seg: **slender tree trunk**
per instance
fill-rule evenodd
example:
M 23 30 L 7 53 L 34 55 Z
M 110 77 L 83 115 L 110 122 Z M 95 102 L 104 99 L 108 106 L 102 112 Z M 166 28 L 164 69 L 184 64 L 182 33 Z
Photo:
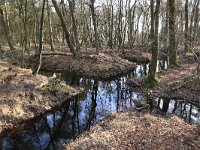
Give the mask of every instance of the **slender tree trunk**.
M 186 54 L 188 51 L 188 0 L 186 0 L 185 3 L 185 41 L 184 46 L 185 44 L 185 50 L 184 50 Z
M 169 0 L 167 0 L 166 5 L 166 9 L 165 22 L 165 39 L 164 37 L 165 41 L 164 46 L 167 50 L 168 54 L 169 53 L 168 49 L 169 41 L 169 37 L 168 39 L 169 33 L 169 4 L 168 6 Z
M 189 48 L 192 48 L 193 46 L 193 40 L 192 42 L 193 38 L 193 36 L 194 32 L 193 34 L 194 23 L 194 19 L 195 11 L 195 7 L 197 3 L 197 0 L 195 0 L 194 3 L 192 10 L 191 16 L 190 19 L 190 26 L 189 31 L 190 29 L 189 36 L 190 34 L 189 39 Z
M 119 52 L 122 44 L 122 13 L 123 1 L 121 0 L 119 0 L 119 14 L 118 18 L 119 16 L 118 21 L 118 27 L 117 31 L 118 43 L 118 50 Z
M 157 63 L 158 59 L 159 42 L 159 36 L 158 32 L 159 26 L 159 20 L 160 4 L 160 0 L 158 0 L 156 1 L 155 16 L 154 15 L 154 4 L 153 0 L 151 0 L 151 29 L 151 41 L 152 45 L 151 43 L 152 55 L 152 60 L 150 66 L 150 78 L 153 80 L 157 79 L 156 78 Z
M 197 0 L 197 2 L 195 12 L 194 26 L 193 29 L 193 40 L 192 40 L 195 45 L 197 42 L 197 34 L 199 19 L 199 8 L 200 0 Z
M 53 34 L 52 23 L 51 14 L 51 10 L 49 4 L 49 0 L 47 0 L 47 13 L 48 21 L 49 35 L 49 40 L 51 48 L 51 51 L 55 51 L 55 48 L 53 40 Z
M 78 52 L 80 50 L 80 46 L 78 36 L 77 28 L 76 23 L 76 19 L 74 13 L 74 2 L 75 4 L 74 0 L 68 0 L 69 4 L 70 11 L 72 20 L 72 25 L 74 36 L 74 42 L 76 45 L 76 52 Z
M 99 41 L 98 37 L 97 24 L 97 18 L 95 13 L 95 9 L 94 6 L 95 0 L 90 0 L 90 3 L 92 4 L 89 5 L 91 10 L 92 15 L 92 19 L 93 23 L 95 36 L 95 41 L 96 51 L 98 54 L 99 48 Z
M 131 48 L 132 46 L 133 48 L 134 43 L 135 39 L 134 41 L 133 34 L 133 32 L 135 28 L 134 27 L 135 13 L 136 6 L 137 0 L 136 0 L 134 4 L 130 10 L 129 15 L 129 24 L 128 28 L 129 28 L 128 38 L 128 42 Z
M 73 55 L 75 58 L 76 55 L 76 51 L 75 53 L 74 47 L 70 38 L 70 35 L 68 31 L 67 26 L 62 14 L 61 15 L 61 11 L 60 11 L 58 6 L 56 0 L 52 0 L 52 2 L 57 13 L 59 18 L 60 18 L 62 26 L 63 29 L 65 34 L 65 38 L 67 42 L 70 49 L 70 51 Z
M 33 72 L 34 75 L 37 75 L 41 67 L 42 61 L 42 48 L 43 40 L 42 42 L 43 36 L 43 30 L 44 16 L 45 2 L 47 0 L 43 0 L 42 11 L 40 25 L 40 31 L 39 40 L 39 44 L 38 53 L 36 55 L 38 58 L 38 66 L 36 70 L 34 71 Z
M 175 0 L 169 0 L 169 4 L 168 2 L 169 6 L 169 64 L 172 65 L 177 65 L 177 56 L 176 41 L 176 24 L 175 20 L 176 22 L 175 7 Z
M 113 5 L 112 0 L 111 0 L 110 5 L 109 20 L 108 19 L 109 23 L 109 34 L 108 45 L 110 48 L 111 50 L 113 47 L 113 12 L 114 14 L 113 9 Z
M 12 35 L 11 33 L 9 21 L 7 16 L 7 12 L 4 12 L 2 8 L 0 6 L 0 13 L 2 20 L 1 18 L 4 29 L 7 39 L 8 44 L 10 48 L 10 50 L 13 50 L 14 48 L 13 44 Z
M 130 3 L 131 1 L 130 0 L 126 0 L 125 10 L 126 8 L 127 10 L 126 9 L 125 19 L 123 31 L 123 35 L 122 38 L 123 36 L 122 41 L 122 47 L 124 51 L 124 49 L 125 43 L 127 30 L 128 20 L 128 13 L 130 10 Z

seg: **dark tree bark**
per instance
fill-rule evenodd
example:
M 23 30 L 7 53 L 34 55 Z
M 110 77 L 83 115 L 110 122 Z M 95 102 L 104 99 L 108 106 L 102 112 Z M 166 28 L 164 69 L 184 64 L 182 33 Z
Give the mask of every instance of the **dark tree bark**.
M 67 42 L 70 49 L 70 51 L 73 55 L 75 58 L 76 54 L 76 51 L 75 53 L 74 47 L 70 38 L 70 35 L 68 31 L 66 23 L 60 10 L 57 4 L 56 0 L 52 0 L 52 2 L 56 11 L 57 14 L 61 21 L 62 27 L 64 31 L 65 35 L 65 38 Z
M 176 41 L 176 22 L 175 7 L 175 0 L 169 0 L 169 4 L 168 2 L 169 6 L 169 49 L 168 47 L 169 51 L 169 65 L 177 65 L 177 56 Z

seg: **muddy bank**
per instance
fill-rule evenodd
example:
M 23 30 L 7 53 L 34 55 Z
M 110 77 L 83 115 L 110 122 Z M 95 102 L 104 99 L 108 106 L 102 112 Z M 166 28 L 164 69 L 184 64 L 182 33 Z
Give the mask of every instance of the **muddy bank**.
M 128 113 L 121 113 L 115 114 L 101 122 L 92 127 L 90 131 L 86 132 L 73 142 L 69 145 L 65 145 L 63 149 L 73 150 L 74 149 L 90 150 L 95 149 L 104 149 L 102 150 L 111 149 L 117 149 L 115 150 L 122 149 L 171 149 L 175 150 L 180 149 L 191 149 L 196 150 L 200 149 L 200 130 L 199 126 L 191 125 L 186 123 L 178 117 L 174 116 L 169 118 L 165 118 L 161 116 L 154 116 L 149 114 L 126 112 Z
M 41 75 L 35 76 L 32 75 L 32 71 L 29 69 L 23 69 L 7 64 L 6 62 L 0 61 L 0 89 L 1 87 L 0 93 L 1 97 L 0 98 L 0 136 L 2 136 L 14 128 L 18 127 L 19 125 L 28 120 L 30 120 L 38 116 L 42 115 L 46 113 L 52 109 L 63 104 L 66 100 L 80 93 L 82 89 L 76 89 L 67 85 L 62 85 L 49 80 L 47 77 Z
M 98 54 L 94 53 L 80 52 L 75 58 L 71 55 L 44 55 L 43 57 L 43 61 L 42 65 L 41 70 L 56 71 L 64 71 L 69 72 L 77 76 L 88 77 L 86 78 L 105 79 L 109 79 L 113 77 L 121 75 L 134 69 L 136 66 L 135 64 L 130 62 L 127 60 L 121 58 L 114 53 L 100 53 Z M 35 65 L 35 62 L 31 63 Z M 35 60 L 34 58 L 31 60 Z

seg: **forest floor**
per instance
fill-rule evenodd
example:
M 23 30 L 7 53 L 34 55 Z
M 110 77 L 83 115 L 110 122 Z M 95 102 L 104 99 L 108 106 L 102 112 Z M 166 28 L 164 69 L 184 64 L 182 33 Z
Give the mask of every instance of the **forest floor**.
M 186 150 L 200 150 L 200 127 L 195 125 L 191 125 L 186 123 L 181 119 L 175 116 L 165 118 L 162 116 L 157 116 L 150 114 L 128 112 L 125 113 L 120 113 L 114 114 L 110 116 L 101 122 L 95 125 L 88 131 L 79 136 L 75 141 L 68 145 L 65 145 L 63 149 L 70 150 L 106 150 L 110 149 L 115 150 L 120 150 L 124 149 L 129 150 L 137 150 L 152 149 L 165 150 L 163 149 L 171 150 L 175 150 L 179 149 Z
M 5 61 L 0 61 L 0 96 L 1 94 L 0 101 L 0 137 L 5 135 L 12 130 L 17 128 L 27 121 L 43 115 L 47 113 L 53 109 L 57 108 L 63 104 L 66 100 L 72 98 L 72 97 L 81 93 L 82 89 L 73 88 L 67 85 L 61 85 L 60 82 L 52 79 L 51 81 L 46 77 L 41 75 L 33 76 L 31 69 L 24 69 L 14 66 L 10 65 Z

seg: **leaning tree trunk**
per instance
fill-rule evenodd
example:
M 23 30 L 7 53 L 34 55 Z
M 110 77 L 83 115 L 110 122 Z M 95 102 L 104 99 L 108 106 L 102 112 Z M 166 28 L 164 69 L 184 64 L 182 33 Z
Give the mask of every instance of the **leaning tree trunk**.
M 75 53 L 74 47 L 70 38 L 70 35 L 68 31 L 66 23 L 60 10 L 57 4 L 56 0 L 52 0 L 52 2 L 56 11 L 57 14 L 61 21 L 61 24 L 65 34 L 65 38 L 67 42 L 70 49 L 70 51 L 73 55 L 75 58 L 76 54 L 76 51 Z
M 169 4 L 168 2 L 169 6 L 169 65 L 177 65 L 177 56 L 176 41 L 176 22 L 175 24 L 176 20 L 175 22 L 176 18 L 175 13 L 175 0 L 169 0 Z
M 45 2 L 47 0 L 43 0 L 42 12 L 41 16 L 40 27 L 39 42 L 39 46 L 38 50 L 36 54 L 36 58 L 38 58 L 38 65 L 36 70 L 34 71 L 33 72 L 34 75 L 37 75 L 41 67 L 42 61 L 42 45 L 43 31 L 44 16 Z

